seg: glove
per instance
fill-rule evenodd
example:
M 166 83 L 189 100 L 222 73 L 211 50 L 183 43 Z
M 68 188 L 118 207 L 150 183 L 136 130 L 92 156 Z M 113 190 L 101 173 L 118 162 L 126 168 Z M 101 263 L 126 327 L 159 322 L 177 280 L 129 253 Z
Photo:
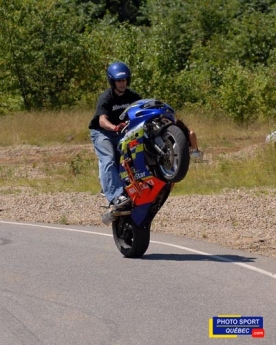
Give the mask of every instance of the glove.
M 118 133 L 120 133 L 126 125 L 127 124 L 123 122 L 119 124 L 113 129 Z

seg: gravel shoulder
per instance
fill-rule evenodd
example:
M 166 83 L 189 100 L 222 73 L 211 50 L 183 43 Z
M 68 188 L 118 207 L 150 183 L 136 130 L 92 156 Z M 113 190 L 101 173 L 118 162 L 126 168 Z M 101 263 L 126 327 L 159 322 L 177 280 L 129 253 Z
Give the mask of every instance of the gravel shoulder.
M 212 195 L 200 195 L 169 197 L 167 201 L 155 218 L 152 225 L 152 231 L 172 234 L 219 244 L 232 248 L 245 250 L 249 252 L 276 258 L 276 189 L 257 188 L 252 190 L 245 189 L 227 190 L 220 194 Z M 31 188 L 25 188 L 1 187 L 0 192 L 0 220 L 61 224 L 105 226 L 100 219 L 105 210 L 103 206 L 107 204 L 105 198 L 100 195 L 91 195 L 91 193 L 39 193 Z M 7 165 L 16 159 L 19 153 L 9 148 L 0 148 L 0 165 Z M 37 155 L 33 155 L 29 152 L 29 158 L 36 159 Z M 79 148 L 83 150 L 84 146 Z

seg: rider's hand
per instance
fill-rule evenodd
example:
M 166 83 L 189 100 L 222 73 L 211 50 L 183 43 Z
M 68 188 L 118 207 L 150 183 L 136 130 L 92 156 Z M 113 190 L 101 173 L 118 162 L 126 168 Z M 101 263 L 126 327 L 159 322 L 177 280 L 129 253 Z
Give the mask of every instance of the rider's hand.
M 116 126 L 115 126 L 114 130 L 115 132 L 120 133 L 126 125 L 127 124 L 123 122 L 121 123 Z

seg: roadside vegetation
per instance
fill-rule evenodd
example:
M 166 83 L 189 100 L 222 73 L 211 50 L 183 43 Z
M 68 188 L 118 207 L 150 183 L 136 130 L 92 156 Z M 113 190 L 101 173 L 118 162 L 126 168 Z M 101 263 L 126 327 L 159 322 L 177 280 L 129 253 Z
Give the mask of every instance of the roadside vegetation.
M 95 194 L 99 189 L 97 161 L 91 146 L 80 151 L 73 147 L 90 143 L 87 125 L 93 114 L 97 97 L 107 85 L 105 71 L 109 63 L 120 60 L 128 64 L 132 71 L 132 87 L 145 98 L 157 98 L 171 105 L 185 122 L 197 132 L 200 147 L 205 153 L 203 162 L 191 162 L 190 170 L 184 181 L 176 185 L 173 193 L 215 193 L 227 188 L 253 187 L 257 186 L 276 187 L 276 152 L 274 144 L 265 144 L 265 136 L 276 129 L 276 0 L 204 0 L 200 1 L 188 0 L 95 1 L 81 0 L 2 0 L 0 11 L 0 147 L 24 145 L 23 154 L 10 159 L 6 157 L 0 165 L 0 186 L 31 186 L 43 191 L 89 191 Z M 26 144 L 43 148 L 56 147 L 56 151 L 46 150 L 34 161 L 29 157 Z M 59 152 L 59 145 L 72 147 L 72 154 Z
M 87 125 L 94 111 L 79 111 L 63 112 L 47 112 L 42 114 L 32 113 L 20 113 L 7 116 L 1 119 L 0 146 L 7 150 L 5 162 L 0 163 L 0 187 L 7 187 L 6 192 L 11 192 L 8 187 L 31 187 L 38 192 L 82 192 L 99 193 L 98 168 L 97 159 L 91 145 Z M 245 126 L 237 125 L 227 120 L 219 122 L 192 112 L 181 111 L 178 115 L 197 132 L 200 147 L 204 152 L 203 162 L 191 161 L 189 172 L 183 181 L 175 185 L 172 195 L 189 194 L 208 194 L 217 193 L 228 188 L 252 188 L 257 187 L 276 188 L 276 149 L 273 143 L 265 143 L 265 138 L 269 128 L 269 124 L 257 123 Z M 31 148 L 37 148 L 37 154 L 31 155 Z M 16 147 L 18 154 L 12 157 L 12 152 Z M 9 160 L 9 151 L 11 155 Z
M 196 106 L 219 119 L 222 115 L 242 124 L 252 122 L 256 120 L 269 121 L 271 125 L 275 124 L 276 114 L 276 0 L 203 0 L 199 1 L 189 0 L 127 0 L 98 1 L 78 0 L 2 0 L 0 9 L 0 114 L 8 114 L 15 111 L 27 111 L 94 107 L 98 95 L 106 86 L 105 69 L 112 62 L 120 60 L 128 64 L 133 72 L 132 85 L 144 98 L 157 98 L 165 101 L 175 108 L 180 110 L 190 105 Z

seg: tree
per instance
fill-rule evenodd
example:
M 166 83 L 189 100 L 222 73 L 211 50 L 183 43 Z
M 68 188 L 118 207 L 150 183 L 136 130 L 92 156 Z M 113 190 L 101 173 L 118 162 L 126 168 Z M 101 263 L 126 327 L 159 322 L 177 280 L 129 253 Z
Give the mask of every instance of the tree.
M 36 108 L 51 108 L 69 106 L 75 103 L 80 98 L 80 78 L 83 73 L 85 53 L 81 43 L 81 37 L 78 31 L 82 24 L 81 17 L 76 15 L 75 8 L 71 6 L 66 7 L 60 6 L 59 1 L 49 0 L 47 2 L 39 0 L 3 0 L 1 8 L 1 33 L 2 42 L 5 40 L 4 49 L 6 64 L 4 77 L 7 87 L 11 92 L 19 90 L 23 100 L 25 108 L 29 110 Z
M 139 25 L 147 23 L 147 18 L 142 15 L 141 9 L 145 5 L 146 1 L 144 0 L 99 0 L 95 1 L 85 0 L 76 0 L 76 4 L 79 9 L 85 13 L 90 23 L 100 20 L 104 19 L 105 16 L 109 14 L 113 17 L 113 22 L 120 22 L 118 23 L 128 22 L 131 24 Z

